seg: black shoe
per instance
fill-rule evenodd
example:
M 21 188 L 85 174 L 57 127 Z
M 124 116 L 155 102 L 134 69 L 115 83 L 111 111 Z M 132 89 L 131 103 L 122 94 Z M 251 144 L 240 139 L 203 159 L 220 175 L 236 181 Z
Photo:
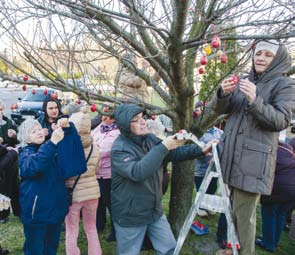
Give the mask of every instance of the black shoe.
M 222 249 L 226 249 L 227 247 L 227 240 L 225 240 L 219 239 L 221 240 L 217 240 L 218 246 Z
M 4 224 L 8 222 L 9 220 L 9 218 L 7 216 L 6 218 L 0 219 L 0 223 Z
M 9 250 L 5 249 L 2 249 L 2 251 L 1 255 L 5 255 L 9 254 Z
M 256 237 L 255 240 L 255 244 L 264 249 L 265 247 L 263 241 L 264 240 L 260 237 Z
M 266 248 L 263 242 L 263 239 L 261 237 L 257 237 L 256 239 L 255 237 L 255 244 L 259 246 L 261 248 L 269 252 L 274 252 L 274 249 L 270 249 Z
M 111 233 L 107 238 L 106 241 L 109 242 L 116 241 L 116 237 L 115 234 Z
M 289 232 L 290 230 L 290 225 L 289 224 L 285 224 L 283 228 L 283 229 L 285 232 Z

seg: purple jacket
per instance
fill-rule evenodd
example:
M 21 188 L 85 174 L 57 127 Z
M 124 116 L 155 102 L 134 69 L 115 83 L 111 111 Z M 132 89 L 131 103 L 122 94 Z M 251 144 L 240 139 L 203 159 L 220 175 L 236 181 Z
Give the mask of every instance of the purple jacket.
M 277 154 L 276 168 L 275 173 L 275 177 L 274 181 L 271 195 L 266 196 L 266 195 L 261 196 L 261 203 L 283 203 L 293 201 L 295 201 L 295 154 L 294 154 L 291 146 L 283 143 L 279 143 Z

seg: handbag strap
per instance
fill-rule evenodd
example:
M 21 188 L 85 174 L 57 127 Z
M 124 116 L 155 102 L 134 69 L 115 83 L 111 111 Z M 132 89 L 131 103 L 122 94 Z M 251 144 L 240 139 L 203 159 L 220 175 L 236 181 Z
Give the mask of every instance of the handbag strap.
M 91 144 L 91 146 L 90 151 L 86 160 L 86 164 L 87 163 L 92 153 L 93 149 L 93 144 Z M 75 181 L 75 182 L 72 188 L 74 190 L 76 186 L 78 181 L 79 181 L 81 174 L 80 174 Z

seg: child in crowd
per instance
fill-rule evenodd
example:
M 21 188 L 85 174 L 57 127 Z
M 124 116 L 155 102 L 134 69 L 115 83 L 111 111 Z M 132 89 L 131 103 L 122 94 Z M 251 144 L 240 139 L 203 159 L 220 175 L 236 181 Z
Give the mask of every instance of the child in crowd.
M 70 207 L 65 220 L 66 226 L 66 254 L 71 255 L 80 255 L 80 251 L 77 245 L 77 241 L 79 233 L 80 214 L 82 210 L 82 215 L 84 227 L 87 236 L 88 244 L 88 255 L 101 255 L 102 253 L 100 244 L 96 228 L 96 212 L 98 205 L 98 199 L 100 195 L 99 187 L 96 178 L 96 171 L 100 158 L 99 152 L 97 147 L 93 145 L 93 140 L 90 133 L 91 127 L 91 118 L 85 107 L 80 112 L 73 113 L 69 119 L 75 126 L 80 136 L 84 148 L 84 152 L 87 159 L 87 171 L 79 177 L 73 192 L 73 203 Z M 66 180 L 67 187 L 73 188 L 78 176 L 74 176 Z

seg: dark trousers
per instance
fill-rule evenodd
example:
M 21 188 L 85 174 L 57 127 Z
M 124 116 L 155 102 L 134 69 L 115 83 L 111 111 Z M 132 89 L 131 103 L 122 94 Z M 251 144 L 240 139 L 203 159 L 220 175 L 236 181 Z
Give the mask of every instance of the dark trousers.
M 100 187 L 100 195 L 99 202 L 97 210 L 97 220 L 96 222 L 97 230 L 104 230 L 107 219 L 106 220 L 106 215 L 107 209 L 108 209 L 110 213 L 111 227 L 111 234 L 115 235 L 115 231 L 112 219 L 111 218 L 111 200 L 110 196 L 111 188 L 111 179 L 107 179 L 99 178 L 101 179 L 97 179 Z
M 266 249 L 270 250 L 274 250 L 275 248 L 278 244 L 281 238 L 281 236 L 285 222 L 286 216 L 288 212 L 293 205 L 294 204 L 290 202 L 288 203 L 265 204 L 261 205 L 262 228 L 263 242 L 263 243 Z
M 212 178 L 210 183 L 207 189 L 206 193 L 209 194 L 214 194 L 216 192 L 217 188 L 217 180 L 219 179 L 215 178 Z M 204 178 L 203 176 L 195 176 L 195 180 L 196 190 L 199 191 L 201 185 Z
M 49 224 L 44 223 L 40 224 L 23 224 L 25 239 L 23 250 L 25 255 L 56 255 L 60 239 L 61 229 L 61 223 L 55 224 Z
M 217 229 L 216 236 L 217 240 L 220 241 L 225 240 L 226 242 L 227 238 L 227 224 L 226 217 L 224 213 L 221 213 L 219 216 Z

